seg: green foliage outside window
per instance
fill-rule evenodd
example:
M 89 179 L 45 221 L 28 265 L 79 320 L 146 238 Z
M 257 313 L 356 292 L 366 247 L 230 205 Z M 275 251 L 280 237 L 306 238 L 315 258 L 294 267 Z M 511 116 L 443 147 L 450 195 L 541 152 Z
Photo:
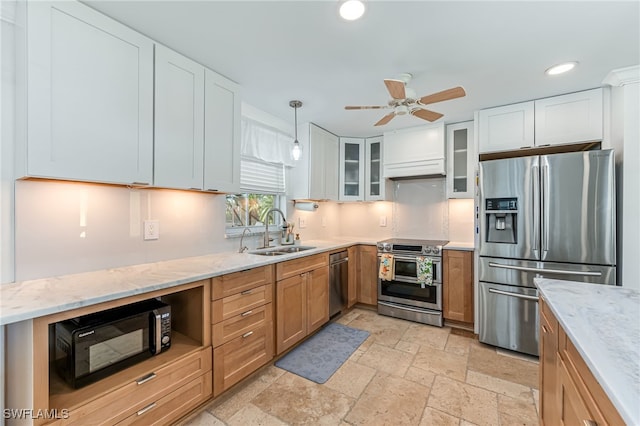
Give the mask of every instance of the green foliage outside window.
M 242 227 L 264 225 L 265 215 L 270 208 L 278 206 L 278 196 L 273 194 L 235 194 L 226 196 L 226 224 L 227 228 Z M 276 215 L 269 216 L 269 225 L 273 224 Z

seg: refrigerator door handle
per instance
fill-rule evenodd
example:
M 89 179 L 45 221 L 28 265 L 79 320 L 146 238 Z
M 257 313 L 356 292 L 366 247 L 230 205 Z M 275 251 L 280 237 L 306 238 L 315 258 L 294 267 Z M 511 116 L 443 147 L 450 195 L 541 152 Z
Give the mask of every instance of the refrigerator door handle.
M 548 250 L 549 236 L 549 203 L 547 199 L 549 190 L 547 192 L 546 187 L 549 183 L 549 168 L 546 159 L 542 160 L 545 162 L 542 167 L 541 181 L 541 195 L 542 199 L 541 203 L 543 214 L 542 221 L 543 219 L 542 234 L 542 250 L 545 254 Z M 541 256 L 541 259 L 544 259 L 544 256 Z
M 536 164 L 531 167 L 532 178 L 533 194 L 533 244 L 532 248 L 536 253 L 540 248 L 540 240 L 539 242 L 540 234 L 540 181 L 539 166 Z M 535 257 L 538 257 L 537 252 Z
M 599 271 L 574 271 L 553 269 L 549 269 L 528 267 L 517 266 L 511 265 L 506 265 L 493 262 L 489 262 L 489 266 L 499 268 L 515 270 L 527 272 L 532 272 L 549 273 L 561 275 L 575 275 L 590 276 L 599 277 L 603 274 Z
M 532 296 L 516 293 L 509 292 L 498 290 L 491 288 L 487 290 L 491 293 L 522 299 L 533 301 L 539 301 L 539 298 L 536 296 Z

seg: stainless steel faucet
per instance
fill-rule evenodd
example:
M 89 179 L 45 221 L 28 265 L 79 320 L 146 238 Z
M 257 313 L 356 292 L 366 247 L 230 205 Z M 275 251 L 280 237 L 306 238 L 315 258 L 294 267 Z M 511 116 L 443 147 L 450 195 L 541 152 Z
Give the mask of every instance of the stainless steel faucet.
M 246 232 L 251 230 L 247 227 L 246 226 L 242 233 L 240 241 L 240 247 L 238 251 L 239 253 L 243 253 L 246 249 L 247 251 L 249 247 L 243 246 L 243 239 L 244 237 Z
M 284 214 L 280 209 L 276 208 L 270 208 L 265 215 L 265 231 L 264 235 L 263 248 L 265 248 L 270 247 L 269 230 L 269 214 L 273 212 L 279 212 L 283 220 L 282 229 L 286 229 L 287 225 L 286 218 Z

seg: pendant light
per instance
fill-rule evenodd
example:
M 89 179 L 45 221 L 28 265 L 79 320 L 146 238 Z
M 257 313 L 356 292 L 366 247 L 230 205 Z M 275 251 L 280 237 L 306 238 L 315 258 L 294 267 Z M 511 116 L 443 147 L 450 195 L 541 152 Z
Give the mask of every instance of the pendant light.
M 297 109 L 302 106 L 302 102 L 298 100 L 293 100 L 289 102 L 290 107 L 294 108 L 294 122 L 295 138 L 291 153 L 293 160 L 298 161 L 301 157 L 302 153 L 302 149 L 297 138 Z

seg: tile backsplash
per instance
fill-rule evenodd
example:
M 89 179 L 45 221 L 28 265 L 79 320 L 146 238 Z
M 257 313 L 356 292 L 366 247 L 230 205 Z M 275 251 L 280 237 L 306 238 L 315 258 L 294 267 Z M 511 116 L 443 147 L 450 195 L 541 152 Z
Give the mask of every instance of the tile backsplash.
M 26 280 L 219 252 L 237 250 L 239 240 L 225 238 L 225 195 L 188 191 L 136 188 L 56 181 L 16 180 L 15 197 L 15 280 Z M 288 221 L 293 222 L 303 241 L 341 237 L 361 238 L 374 241 L 394 237 L 437 239 L 473 242 L 473 200 L 446 200 L 445 178 L 395 181 L 393 187 L 393 201 L 350 203 L 320 202 L 317 211 L 297 211 L 289 201 L 287 208 Z M 143 222 L 148 219 L 159 220 L 160 239 L 147 241 L 143 240 Z M 250 249 L 255 249 L 262 238 L 254 236 L 245 240 Z M 301 228 L 300 218 L 305 226 Z

